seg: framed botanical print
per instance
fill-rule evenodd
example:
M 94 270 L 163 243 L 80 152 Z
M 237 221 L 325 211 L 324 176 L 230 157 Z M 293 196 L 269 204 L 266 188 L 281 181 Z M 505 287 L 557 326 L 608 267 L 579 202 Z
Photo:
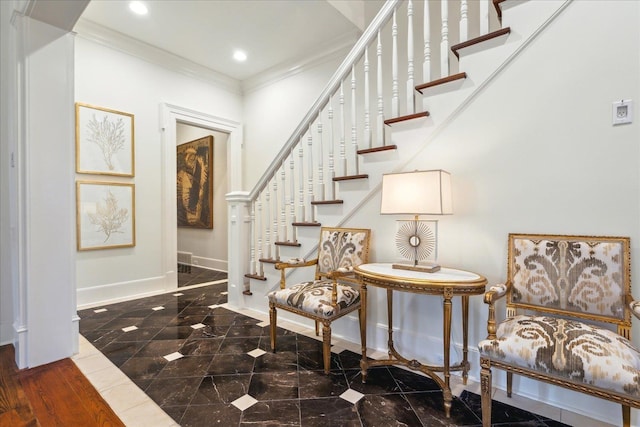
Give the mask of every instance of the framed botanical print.
M 180 227 L 213 229 L 213 136 L 207 136 L 177 146 L 177 225 Z
M 76 172 L 80 173 L 134 177 L 134 115 L 128 113 L 81 103 L 76 103 Z
M 101 249 L 131 247 L 135 246 L 135 191 L 134 184 L 110 182 L 86 181 L 76 181 L 77 251 L 83 251 Z

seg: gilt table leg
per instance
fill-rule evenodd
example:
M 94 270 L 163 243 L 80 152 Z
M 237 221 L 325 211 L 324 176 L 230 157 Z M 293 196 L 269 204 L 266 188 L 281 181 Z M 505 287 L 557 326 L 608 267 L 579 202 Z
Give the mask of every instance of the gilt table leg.
M 452 399 L 450 385 L 450 346 L 451 328 L 452 306 L 453 289 L 449 287 L 444 289 L 443 315 L 444 331 L 443 329 L 444 357 L 444 368 L 443 366 L 444 379 L 447 390 L 443 390 L 445 414 L 448 419 L 450 417 L 451 403 Z
M 367 300 L 367 288 L 365 283 L 361 280 L 360 294 L 361 302 L 359 319 L 360 323 L 361 347 L 362 357 L 360 362 L 361 370 L 362 382 L 365 383 L 366 381 L 367 369 L 367 361 L 366 328 L 366 322 Z
M 468 360 L 468 334 L 469 312 L 469 296 L 463 294 L 462 299 L 462 307 L 463 317 L 462 321 L 463 335 L 463 354 L 462 369 L 463 384 L 466 385 L 468 378 L 468 373 L 470 368 Z

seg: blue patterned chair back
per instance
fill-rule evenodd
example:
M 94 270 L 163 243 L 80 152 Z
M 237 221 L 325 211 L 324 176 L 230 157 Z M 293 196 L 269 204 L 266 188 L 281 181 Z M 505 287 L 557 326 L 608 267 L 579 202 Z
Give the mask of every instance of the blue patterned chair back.
M 508 294 L 507 307 L 507 316 L 513 316 L 516 309 L 525 309 L 560 314 L 570 312 L 580 317 L 612 323 L 630 325 L 630 313 L 626 304 L 630 291 L 630 271 L 629 238 L 621 237 L 600 237 L 509 234 L 508 277 L 512 284 L 512 291 Z

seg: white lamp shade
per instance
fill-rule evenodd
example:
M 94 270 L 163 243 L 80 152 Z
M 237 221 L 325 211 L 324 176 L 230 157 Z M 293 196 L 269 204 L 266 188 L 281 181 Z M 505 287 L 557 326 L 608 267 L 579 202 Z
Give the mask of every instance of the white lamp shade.
M 381 214 L 435 215 L 452 214 L 451 178 L 449 173 L 443 170 L 427 170 L 383 175 L 382 186 Z

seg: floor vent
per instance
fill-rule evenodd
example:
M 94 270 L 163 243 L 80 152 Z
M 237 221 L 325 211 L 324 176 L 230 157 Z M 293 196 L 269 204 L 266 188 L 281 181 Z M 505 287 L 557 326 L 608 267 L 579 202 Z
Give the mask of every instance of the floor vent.
M 178 263 L 183 264 L 192 265 L 192 261 L 193 253 L 188 252 L 184 252 L 178 251 L 177 254 L 177 259 Z

